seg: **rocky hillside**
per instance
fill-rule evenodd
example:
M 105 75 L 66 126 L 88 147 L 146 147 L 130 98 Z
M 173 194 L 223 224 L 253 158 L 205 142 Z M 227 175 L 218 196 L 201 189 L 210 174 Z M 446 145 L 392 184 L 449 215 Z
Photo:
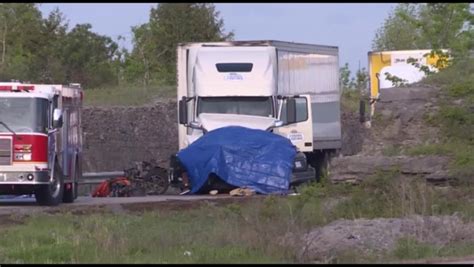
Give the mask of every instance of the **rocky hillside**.
M 333 159 L 331 163 L 331 179 L 338 182 L 342 181 L 357 182 L 379 171 L 399 170 L 402 174 L 412 176 L 420 175 L 430 181 L 438 182 L 447 181 L 450 177 L 447 171 L 449 160 L 446 156 L 431 155 L 419 156 L 412 152 L 414 148 L 425 145 L 439 143 L 439 128 L 426 122 L 426 118 L 437 112 L 440 88 L 424 85 L 414 85 L 406 88 L 391 88 L 381 90 L 380 101 L 376 103 L 375 113 L 369 127 L 358 132 L 351 132 L 355 135 L 362 135 L 360 150 L 352 156 L 345 156 Z
M 84 165 L 84 172 L 120 171 L 132 167 L 134 161 L 148 161 L 167 166 L 169 157 L 178 150 L 177 139 L 176 114 L 176 104 L 174 100 L 167 102 L 158 102 L 152 105 L 133 107 L 109 107 L 105 108 L 95 107 L 85 107 L 83 111 Z

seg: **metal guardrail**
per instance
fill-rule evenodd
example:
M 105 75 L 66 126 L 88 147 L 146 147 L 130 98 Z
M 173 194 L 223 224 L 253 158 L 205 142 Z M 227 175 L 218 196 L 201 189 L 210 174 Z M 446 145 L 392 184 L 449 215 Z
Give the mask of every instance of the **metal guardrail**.
M 98 184 L 108 179 L 117 177 L 121 176 L 125 176 L 123 171 L 113 171 L 111 172 L 95 172 L 83 173 L 82 178 L 79 182 L 79 184 Z

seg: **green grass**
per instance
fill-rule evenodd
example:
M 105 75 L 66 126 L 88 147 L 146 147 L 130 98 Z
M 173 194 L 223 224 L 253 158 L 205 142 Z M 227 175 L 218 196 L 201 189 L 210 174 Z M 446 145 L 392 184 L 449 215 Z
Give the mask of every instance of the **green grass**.
M 455 139 L 438 144 L 429 144 L 417 146 L 409 148 L 404 153 L 411 156 L 426 155 L 433 155 L 448 156 L 452 159 L 449 165 L 449 169 L 450 173 L 459 179 L 469 183 L 474 183 L 474 146 L 470 144 L 465 141 L 460 141 L 459 139 Z
M 300 195 L 291 197 L 268 196 L 263 199 L 255 199 L 244 204 L 235 203 L 224 206 L 205 205 L 196 209 L 181 209 L 177 211 L 154 211 L 141 214 L 102 214 L 82 215 L 60 214 L 35 216 L 27 219 L 25 224 L 0 228 L 0 262 L 9 263 L 188 263 L 296 263 L 310 260 L 297 257 L 299 250 L 288 243 L 281 242 L 281 237 L 291 233 L 300 234 L 315 227 L 325 225 L 337 219 L 378 218 L 383 217 L 387 218 L 398 217 L 414 214 L 429 215 L 451 215 L 456 212 L 463 214 L 466 220 L 474 220 L 474 191 L 472 187 L 451 188 L 446 191 L 439 191 L 418 179 L 401 179 L 397 169 L 390 172 L 381 172 L 365 180 L 358 186 L 346 184 L 330 184 L 325 180 L 321 183 L 300 187 Z M 327 261 L 332 262 L 370 262 L 374 260 L 369 257 L 356 259 L 349 253 L 344 253 Z M 346 198 L 329 209 L 325 206 L 330 199 Z M 188 250 L 191 254 L 185 255 Z
M 403 260 L 430 259 L 448 257 L 459 257 L 472 255 L 472 253 L 474 250 L 474 242 L 450 244 L 443 246 L 437 246 L 429 244 L 419 242 L 412 238 L 405 237 L 398 240 L 396 248 L 393 252 L 394 259 Z
M 387 156 L 397 156 L 402 154 L 402 147 L 399 145 L 389 145 L 385 147 L 384 148 L 382 151 L 382 155 Z
M 452 96 L 457 89 L 460 84 L 470 85 L 471 89 L 465 91 L 467 94 L 472 95 L 472 90 L 472 85 L 474 81 L 474 64 L 470 58 L 458 62 L 434 75 L 431 75 L 424 80 L 426 82 L 437 86 L 441 86 L 450 91 Z
M 343 90 L 341 97 L 341 102 L 342 108 L 351 112 L 358 113 L 359 113 L 360 97 L 360 92 L 357 90 L 345 89 L 347 90 Z M 366 113 L 370 111 L 369 110 L 370 106 L 369 107 L 367 102 L 366 105 Z
M 273 253 L 265 250 L 265 245 L 257 239 L 258 234 L 255 230 L 239 231 L 243 227 L 249 227 L 233 216 L 224 219 L 225 209 L 216 211 L 189 211 L 164 215 L 157 213 L 146 213 L 142 215 L 114 215 L 108 214 L 84 216 L 65 215 L 41 216 L 29 219 L 27 224 L 0 230 L 2 235 L 2 241 L 0 245 L 0 262 L 27 263 L 233 263 L 273 263 L 284 262 L 281 256 L 284 252 Z
M 451 146 L 447 144 L 425 144 L 427 145 L 422 145 L 416 146 L 409 148 L 405 151 L 405 154 L 412 156 L 425 155 L 449 155 L 453 153 L 453 149 L 455 149 L 455 146 Z
M 84 96 L 84 104 L 88 106 L 135 106 L 149 103 L 159 98 L 175 98 L 176 94 L 176 86 L 149 86 L 147 89 L 141 86 L 133 85 L 128 86 L 122 85 L 123 86 L 85 89 Z

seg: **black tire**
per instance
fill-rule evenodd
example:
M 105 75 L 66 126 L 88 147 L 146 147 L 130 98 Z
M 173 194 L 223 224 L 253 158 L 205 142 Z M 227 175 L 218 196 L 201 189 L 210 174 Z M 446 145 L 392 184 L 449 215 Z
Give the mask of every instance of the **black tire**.
M 64 186 L 63 202 L 66 203 L 73 203 L 76 198 L 77 198 L 78 194 L 78 183 L 76 182 L 72 182 L 74 183 L 69 183 L 71 184 L 71 188 L 70 189 L 66 189 L 66 183 Z
M 151 194 L 156 195 L 164 194 L 168 189 L 169 185 L 169 181 L 167 172 L 163 169 L 158 168 L 154 168 L 151 170 L 145 175 L 144 180 L 146 185 L 150 185 L 152 192 Z
M 44 206 L 55 206 L 59 205 L 62 201 L 64 192 L 64 180 L 61 169 L 60 170 L 59 164 L 56 163 L 55 166 L 53 181 L 51 184 L 45 185 L 35 185 L 35 197 L 38 204 Z
M 76 164 L 76 172 L 74 181 L 71 183 L 71 187 L 70 189 L 66 189 L 66 183 L 64 186 L 63 202 L 66 203 L 73 203 L 76 198 L 77 198 L 78 194 L 78 182 L 79 172 L 78 174 L 79 169 L 77 163 Z

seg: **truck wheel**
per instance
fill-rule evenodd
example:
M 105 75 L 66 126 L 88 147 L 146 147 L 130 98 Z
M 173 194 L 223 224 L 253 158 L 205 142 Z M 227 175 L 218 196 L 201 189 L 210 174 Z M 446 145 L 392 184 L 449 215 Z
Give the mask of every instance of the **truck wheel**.
M 159 195 L 164 194 L 167 190 L 169 186 L 169 181 L 168 176 L 166 170 L 159 168 L 154 168 L 148 172 L 143 179 L 147 182 L 145 183 L 151 188 L 147 188 L 147 192 L 149 190 L 151 194 L 155 195 Z
M 72 186 L 68 189 L 66 187 L 67 184 L 64 185 L 63 202 L 66 203 L 73 203 L 74 201 L 77 197 L 77 189 L 78 183 L 76 182 L 72 182 L 74 183 L 68 183 Z
M 79 176 L 78 171 L 79 173 L 79 168 L 76 167 L 76 173 L 74 182 L 73 182 L 69 184 L 71 185 L 68 190 L 66 187 L 67 184 L 64 185 L 64 189 L 63 200 L 64 203 L 73 203 L 76 198 L 77 198 L 78 194 L 78 183 L 77 181 Z
M 50 184 L 46 185 L 35 185 L 35 197 L 38 204 L 48 206 L 55 206 L 60 204 L 63 198 L 64 188 L 63 178 L 61 170 L 58 164 L 56 162 L 53 180 Z

